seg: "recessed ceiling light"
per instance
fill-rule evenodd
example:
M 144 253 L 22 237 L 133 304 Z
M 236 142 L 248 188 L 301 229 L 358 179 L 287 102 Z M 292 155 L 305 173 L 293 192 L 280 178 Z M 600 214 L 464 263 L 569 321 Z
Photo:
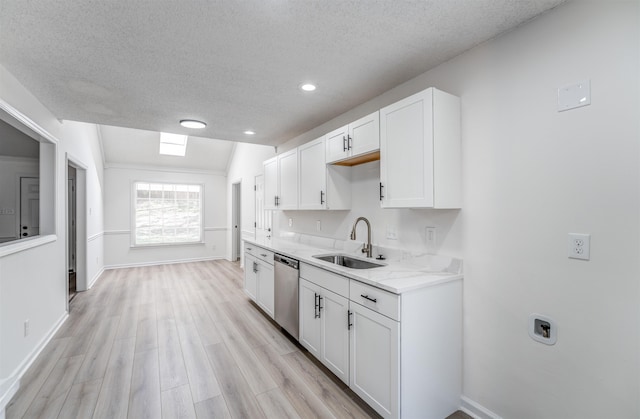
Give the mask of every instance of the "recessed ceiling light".
M 316 86 L 312 84 L 306 83 L 301 85 L 300 84 L 300 89 L 306 91 L 312 91 L 316 90 Z
M 243 134 L 248 135 L 255 135 L 255 132 L 251 130 L 247 130 L 243 132 L 245 133 Z
M 206 123 L 200 121 L 194 120 L 180 120 L 180 125 L 187 128 L 198 129 L 202 129 L 206 127 Z

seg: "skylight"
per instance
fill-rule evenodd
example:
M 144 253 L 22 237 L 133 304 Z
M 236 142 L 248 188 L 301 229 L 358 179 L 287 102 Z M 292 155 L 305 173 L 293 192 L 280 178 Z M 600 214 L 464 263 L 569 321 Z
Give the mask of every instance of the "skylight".
M 160 145 L 159 154 L 164 155 L 179 156 L 184 157 L 186 153 L 187 140 L 188 136 L 187 135 L 183 135 L 167 133 L 162 132 L 160 136 Z

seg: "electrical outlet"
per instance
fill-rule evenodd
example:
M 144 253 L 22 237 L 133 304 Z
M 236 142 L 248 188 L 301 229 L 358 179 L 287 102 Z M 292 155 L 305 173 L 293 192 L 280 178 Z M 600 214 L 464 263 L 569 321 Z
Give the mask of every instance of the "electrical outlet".
M 569 233 L 568 238 L 568 257 L 575 259 L 590 260 L 590 234 Z
M 437 246 L 436 229 L 435 227 L 426 227 L 425 229 L 425 233 L 427 248 L 429 253 L 434 253 L 435 251 Z
M 30 331 L 30 326 L 29 319 L 26 319 L 24 322 L 24 337 L 27 337 L 29 335 Z
M 316 222 L 316 228 L 318 232 L 321 231 L 321 222 L 322 221 L 318 220 Z
M 387 229 L 386 234 L 386 238 L 390 240 L 398 240 L 398 237 L 396 228 L 393 226 L 388 226 Z

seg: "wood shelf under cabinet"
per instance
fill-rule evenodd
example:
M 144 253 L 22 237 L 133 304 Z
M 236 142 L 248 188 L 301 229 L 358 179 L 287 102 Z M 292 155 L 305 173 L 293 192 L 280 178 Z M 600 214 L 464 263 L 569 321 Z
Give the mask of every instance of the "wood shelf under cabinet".
M 380 160 L 380 151 L 374 151 L 376 152 L 369 153 L 355 157 L 350 159 L 344 160 L 338 162 L 332 163 L 333 165 L 346 166 L 354 166 L 362 164 Z

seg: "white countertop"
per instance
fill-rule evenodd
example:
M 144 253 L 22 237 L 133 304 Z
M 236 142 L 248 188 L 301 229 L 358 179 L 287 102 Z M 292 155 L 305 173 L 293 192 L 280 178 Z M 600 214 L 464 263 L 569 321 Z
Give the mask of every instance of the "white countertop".
M 353 250 L 353 245 L 345 247 L 345 243 L 335 240 L 319 238 L 314 244 L 312 240 L 293 240 L 286 238 L 261 239 L 243 238 L 245 242 L 268 249 L 276 253 L 293 258 L 300 261 L 356 280 L 396 294 L 400 294 L 421 288 L 456 280 L 462 280 L 463 276 L 461 269 L 462 264 L 461 260 L 439 255 L 416 255 L 408 259 L 392 258 L 388 260 L 378 260 L 371 258 L 366 258 L 358 249 L 362 247 L 356 242 L 357 248 Z M 320 260 L 312 256 L 325 254 L 343 254 L 360 259 L 384 264 L 384 266 L 367 269 L 353 269 Z

